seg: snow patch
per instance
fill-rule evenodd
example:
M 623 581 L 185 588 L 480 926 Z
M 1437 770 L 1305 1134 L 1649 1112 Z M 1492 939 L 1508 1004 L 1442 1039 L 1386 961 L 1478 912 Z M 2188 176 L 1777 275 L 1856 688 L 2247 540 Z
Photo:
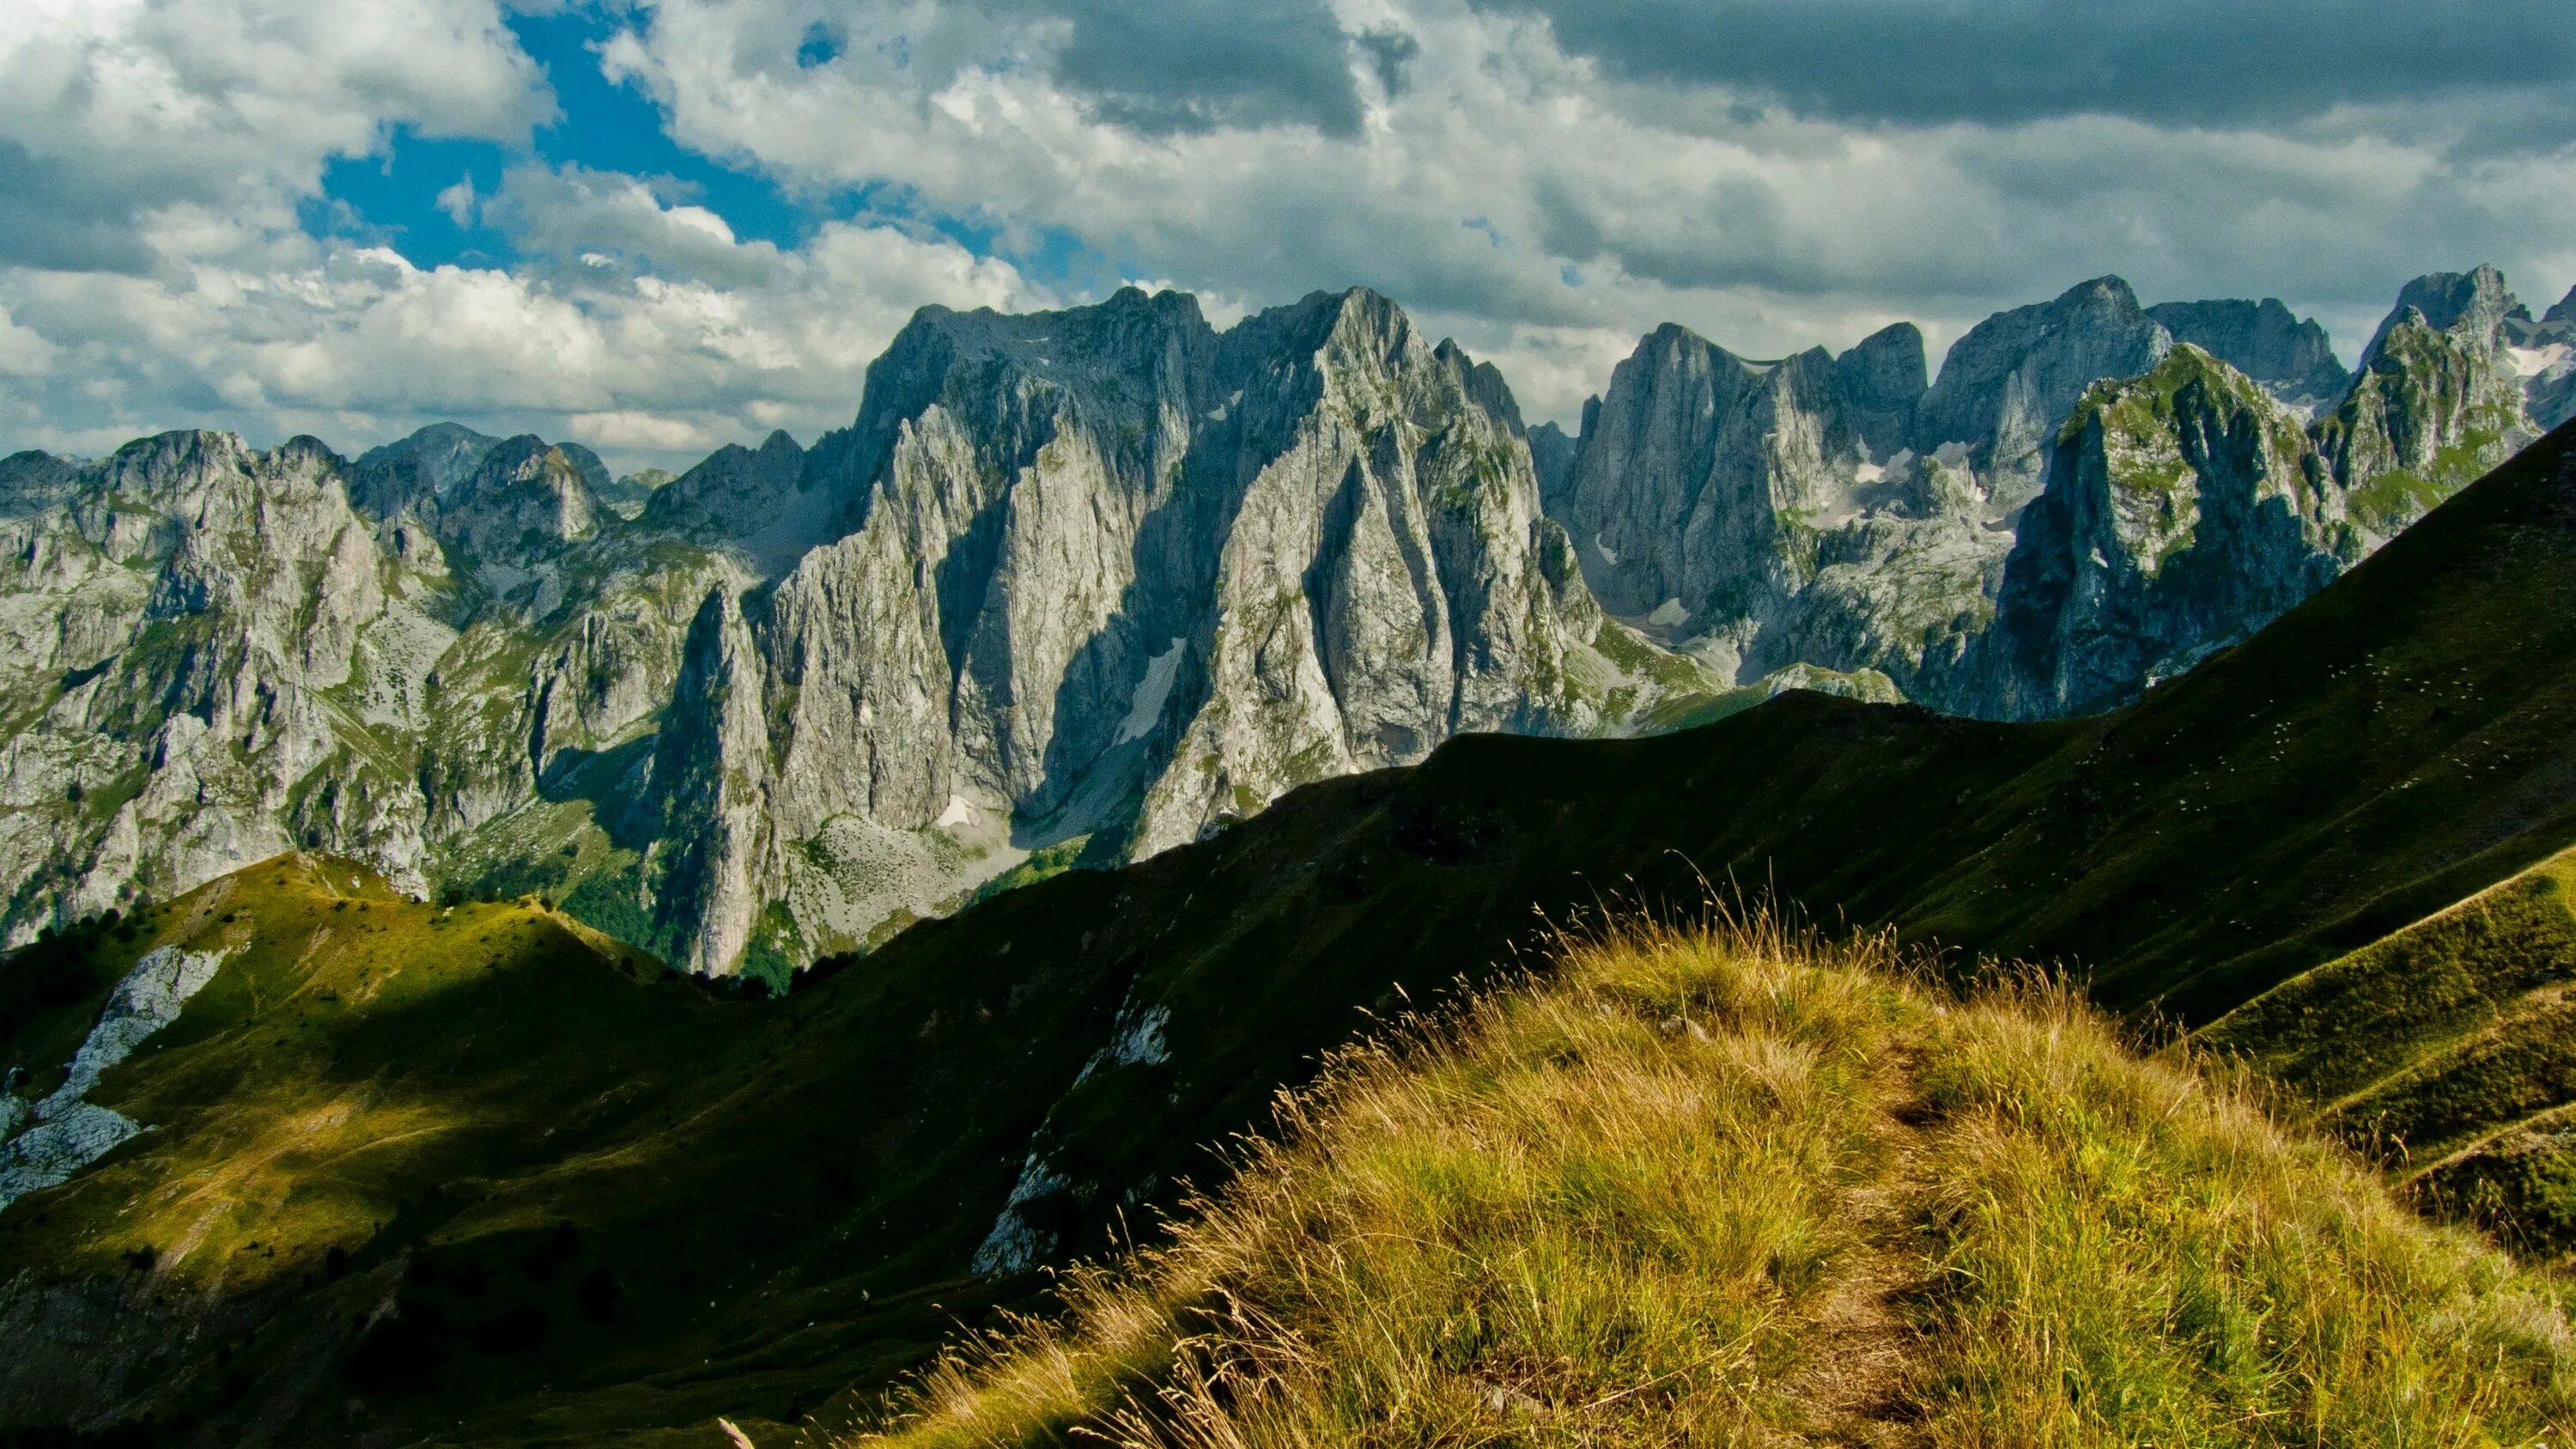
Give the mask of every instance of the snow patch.
M 1124 743 L 1141 738 L 1151 731 L 1159 720 L 1176 678 L 1184 640 L 1175 636 L 1165 651 L 1151 657 L 1146 670 L 1135 689 L 1129 710 L 1116 736 L 1116 743 Z
M 2562 343 L 2536 349 L 2526 348 L 2507 348 L 2520 378 L 2527 379 L 2541 375 L 2570 354 L 2570 348 Z
M 119 983 L 70 1064 L 64 1084 L 31 1108 L 13 1094 L 0 1101 L 0 1129 L 12 1130 L 31 1119 L 33 1124 L 0 1147 L 0 1209 L 30 1192 L 57 1185 L 143 1130 L 142 1125 L 85 1099 L 105 1071 L 128 1058 L 144 1039 L 178 1018 L 186 1001 L 213 979 L 226 952 L 187 953 L 166 945 L 143 956 Z
M 1619 555 L 1607 545 L 1605 534 L 1596 532 L 1593 547 L 1597 555 L 1604 564 L 1615 567 L 1619 564 Z
M 975 819 L 974 810 L 961 795 L 952 794 L 944 810 L 934 822 L 934 828 L 950 828 L 971 825 Z
M 1864 461 L 1855 468 L 1855 480 L 1862 484 L 1875 484 L 1885 477 L 1887 470 L 1885 466 L 1874 462 Z
M 1677 598 L 1668 598 L 1647 616 L 1647 623 L 1659 628 L 1674 628 L 1686 622 L 1691 612 L 1684 607 Z

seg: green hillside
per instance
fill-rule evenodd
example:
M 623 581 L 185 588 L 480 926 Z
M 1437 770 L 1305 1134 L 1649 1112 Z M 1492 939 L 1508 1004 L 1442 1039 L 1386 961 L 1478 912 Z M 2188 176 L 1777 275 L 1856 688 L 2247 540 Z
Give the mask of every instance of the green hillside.
M 393 1443 L 704 1442 L 719 1411 L 760 1436 L 920 1360 L 952 1324 L 1029 1298 L 1039 1274 L 969 1270 L 990 1240 L 1002 1268 L 1089 1252 L 1227 1170 L 1206 1146 L 1265 1123 L 1273 1092 L 1375 1019 L 1490 975 L 1595 902 L 1699 903 L 1706 877 L 1775 895 L 1827 926 L 1882 926 L 1953 952 L 2069 962 L 2105 1006 L 2210 1024 L 2288 980 L 2362 950 L 2576 844 L 2576 478 L 2565 428 L 2455 499 L 2263 634 L 2115 716 L 2030 726 L 1975 723 L 1800 691 L 1682 734 L 1618 742 L 1466 737 L 1417 768 L 1314 784 L 1223 835 L 1116 872 L 1074 871 L 1009 892 L 808 975 L 784 1001 L 736 999 L 656 976 L 534 901 L 438 913 L 324 862 L 274 862 L 0 968 L 0 1050 L 30 1071 L 58 1069 L 119 972 L 156 943 L 232 946 L 216 983 L 93 1095 L 153 1128 L 78 1179 L 0 1210 L 0 1425 L 201 1424 L 203 1442 L 341 1443 L 355 1422 Z M 2576 1100 L 2540 1071 L 2491 1097 L 2485 1056 L 2425 1057 L 2475 1101 L 2409 1141 L 2412 1155 Z M 2533 1164 L 2534 1183 L 2459 1191 L 2489 1205 L 2556 1201 L 2520 1138 L 2462 1162 Z
M 1489 995 L 1394 1046 L 1352 1051 L 1284 1112 L 1285 1135 L 1142 1259 L 1072 1279 L 1067 1315 L 960 1348 L 898 1401 L 883 1440 L 900 1449 L 1008 1449 L 1103 1441 L 1134 1446 L 1533 1444 L 2288 1445 L 2535 1444 L 2576 1429 L 2576 1341 L 2558 1285 L 2460 1232 L 2425 1225 L 2344 1154 L 2278 1130 L 2258 1107 L 2183 1070 L 2141 1062 L 2072 994 L 2027 981 L 1962 1002 L 1919 985 L 1881 938 L 1828 951 L 1755 928 L 1631 935 L 1573 945 L 1537 980 Z
M 2243 1055 L 2294 1092 L 2299 1114 L 2371 1154 L 2415 1189 L 2428 1205 L 2484 1224 L 2530 1254 L 2558 1257 L 2576 1249 L 2576 1140 L 2568 1121 L 2576 1100 L 2576 904 L 2576 852 L 2566 852 L 2381 941 L 2286 981 L 2196 1034 L 2206 1047 Z

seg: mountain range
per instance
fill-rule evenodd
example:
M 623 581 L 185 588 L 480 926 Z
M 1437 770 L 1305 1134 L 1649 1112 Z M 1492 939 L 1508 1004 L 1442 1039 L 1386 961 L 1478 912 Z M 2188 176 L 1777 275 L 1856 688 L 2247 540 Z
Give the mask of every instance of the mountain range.
M 1224 831 L 1304 783 L 1418 761 L 1460 734 L 1629 735 L 1711 720 L 1796 686 L 2004 720 L 2074 717 L 2126 704 L 2304 599 L 2576 406 L 2576 295 L 2535 321 L 2490 267 L 2412 281 L 2349 375 L 2319 328 L 2272 301 L 2141 305 L 2112 277 L 1971 328 L 1931 376 L 1920 331 L 1900 323 L 1845 351 L 1754 362 L 1669 325 L 1645 337 L 1573 434 L 1525 424 L 1503 378 L 1374 293 L 1319 294 L 1217 331 L 1188 296 L 1127 290 L 1096 306 L 1018 316 L 924 308 L 869 370 L 854 423 L 806 448 L 784 434 L 719 451 L 681 476 L 616 479 L 584 448 L 438 426 L 350 459 L 307 437 L 261 452 L 226 433 L 164 433 L 92 462 L 22 452 L 0 463 L 0 609 L 10 716 L 0 764 L 0 925 L 9 940 L 182 893 L 287 849 L 350 857 L 420 899 L 546 897 L 579 920 L 691 972 L 786 978 L 818 958 L 877 948 L 912 921 L 1065 867 L 1141 859 Z
M 511 901 L 418 902 L 361 863 L 290 853 L 46 938 L 0 969 L 0 1047 L 14 1132 L 0 1166 L 0 1424 L 200 1443 L 715 1443 L 720 1415 L 761 1442 L 793 1442 L 922 1363 L 952 1326 L 1036 1303 L 1052 1266 L 1105 1247 L 1232 1173 L 1223 1150 L 1351 1036 L 1464 988 L 1505 983 L 1590 911 L 1669 919 L 1741 890 L 1838 933 L 1884 931 L 1923 950 L 1921 992 L 2013 960 L 2061 963 L 2144 1039 L 2265 1069 L 2268 1119 L 2347 1143 L 2293 1149 L 2366 1216 L 2391 1188 L 2548 1263 L 2571 1252 L 2567 870 L 2575 840 L 2576 426 L 2561 426 L 2259 631 L 2116 712 L 2067 720 L 1985 721 L 1795 689 L 1700 728 L 1618 740 L 1464 734 L 1416 765 L 1316 780 L 1240 824 L 1114 870 L 1065 870 L 808 971 L 784 999 L 683 976 L 530 894 Z M 2151 1111 L 2096 1146 L 2179 1145 Z M 2473 1285 L 2436 1272 L 2408 1292 L 2429 1306 Z M 2414 1227 L 2427 1253 L 2467 1254 L 2460 1234 Z

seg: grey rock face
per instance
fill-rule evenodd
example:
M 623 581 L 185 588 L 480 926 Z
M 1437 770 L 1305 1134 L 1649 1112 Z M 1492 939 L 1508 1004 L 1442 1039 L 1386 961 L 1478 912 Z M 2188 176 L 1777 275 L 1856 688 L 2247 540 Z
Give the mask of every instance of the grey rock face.
M 32 1106 L 12 1093 L 0 1101 L 0 1208 L 28 1193 L 59 1184 L 144 1129 L 139 1123 L 85 1100 L 103 1072 L 128 1057 L 143 1040 L 177 1019 L 185 1002 L 212 979 L 223 958 L 224 952 L 185 953 L 167 945 L 145 955 L 118 984 L 70 1064 L 64 1084 Z
M 2344 520 L 2343 491 L 2310 477 L 2308 441 L 2297 416 L 2244 374 L 2186 343 L 2144 378 L 2099 384 L 2087 392 L 2060 432 L 2045 493 L 2027 509 L 2005 571 L 1993 629 L 1979 642 L 1995 675 L 1986 712 L 2024 718 L 2086 713 L 2128 702 L 2146 683 L 2184 671 L 2215 647 L 2240 639 L 2324 585 L 2361 552 Z
M 1571 497 L 1574 466 L 1580 442 L 1553 422 L 1543 422 L 1528 430 L 1525 436 L 1539 488 L 1543 510 L 1551 517 L 1561 516 Z
M 0 523 L 7 542 L 0 564 L 0 681 L 12 708 L 13 730 L 0 749 L 0 877 L 12 882 L 6 926 L 20 940 L 44 920 L 125 903 L 139 890 L 176 890 L 293 844 L 300 834 L 416 881 L 420 813 L 400 762 L 350 748 L 333 695 L 361 691 L 372 664 L 361 637 L 382 622 L 436 632 L 408 595 L 417 582 L 379 548 L 375 529 L 351 508 L 334 457 L 308 439 L 256 454 L 228 434 L 180 433 L 137 442 L 63 481 L 64 501 Z
M 1919 331 L 1890 327 L 1843 354 L 1746 361 L 1675 326 L 1650 335 L 1586 411 L 1581 440 L 1523 423 L 1502 378 L 1371 293 L 1319 294 L 1216 333 L 1187 297 L 1126 292 L 1099 306 L 1019 317 L 925 309 L 871 368 L 855 422 L 803 450 L 782 433 L 642 490 L 633 520 L 610 507 L 604 468 L 579 448 L 439 426 L 348 463 L 306 438 L 260 454 L 227 434 L 165 434 L 92 463 L 24 454 L 0 461 L 0 849 L 6 934 L 198 883 L 289 847 L 356 855 L 413 890 L 552 891 L 578 913 L 696 970 L 777 969 L 876 939 L 1045 847 L 1131 857 L 1205 834 L 1311 779 L 1415 759 L 1460 730 L 1621 731 L 1768 680 L 1855 680 L 1966 713 L 2053 713 L 2119 699 L 2283 608 L 2527 435 L 2522 402 L 2562 385 L 2567 303 L 2536 323 L 2478 274 L 2414 284 L 2358 384 L 2293 448 L 2270 398 L 2197 349 L 2164 377 L 2170 334 L 2113 278 L 1995 318 L 1962 338 L 1928 389 Z M 2171 315 L 2230 333 L 2287 377 L 2309 341 L 2256 303 Z M 2015 521 L 2045 478 L 2050 494 L 2016 544 Z
M 2196 348 L 2177 351 L 2150 376 L 2094 389 L 2062 428 L 2044 496 L 2025 515 L 1997 603 L 1997 622 L 1950 685 L 1947 701 L 1966 711 L 2019 718 L 2090 711 L 2126 704 L 2150 684 L 2255 631 L 2522 446 L 2534 434 L 2509 340 L 2521 309 L 2491 267 L 2410 282 L 2341 402 L 2304 429 L 2250 392 L 2251 380 Z
M 776 431 L 757 450 L 727 444 L 686 473 L 651 492 L 638 518 L 645 527 L 673 532 L 711 546 L 731 544 L 744 550 L 765 575 L 782 572 L 815 543 L 827 539 L 832 500 L 807 488 L 806 453 L 785 431 Z
M 2501 344 L 2510 324 L 2530 322 L 2528 312 L 2510 292 L 2500 271 L 2483 263 L 2468 273 L 2435 273 L 2416 278 L 2402 288 L 2396 304 L 2361 355 L 2365 371 L 2393 329 L 2412 311 L 2431 329 L 2452 335 L 2468 344 L 2491 349 Z
M 2049 302 L 1999 313 L 1963 335 L 1951 348 L 1918 410 L 1913 436 L 1916 451 L 1928 454 L 1946 445 L 1961 445 L 1985 495 L 1987 518 L 2007 520 L 2038 491 L 2058 426 L 2084 391 L 2099 379 L 2139 376 L 2152 369 L 2173 343 L 2170 334 L 2141 308 L 2128 285 L 2115 276 L 2079 284 Z
M 724 822 L 685 850 L 672 844 L 658 899 L 669 920 L 739 921 L 762 879 L 790 879 L 795 952 L 832 943 L 833 921 L 855 920 L 897 837 L 994 860 L 1057 839 L 1109 831 L 1136 855 L 1188 840 L 1313 778 L 1416 759 L 1459 729 L 1585 730 L 1614 725 L 1648 698 L 1610 699 L 1621 671 L 1593 646 L 1604 627 L 1559 530 L 1539 515 L 1534 467 L 1497 374 L 1421 337 L 1401 311 L 1374 293 L 1318 295 L 1215 334 L 1188 298 L 1127 292 L 1097 307 L 1018 317 L 925 310 L 872 370 L 859 421 L 815 447 L 803 486 L 858 521 L 848 534 L 805 553 L 762 601 L 707 603 L 652 768 L 664 819 Z M 708 926 L 690 960 L 711 970 L 759 944 Z
M 2149 318 L 2166 328 L 2176 341 L 2196 345 L 2260 384 L 2279 399 L 2312 412 L 2333 406 L 2349 388 L 2351 375 L 2334 355 L 2326 330 L 2312 319 L 2299 319 L 2278 299 L 2266 298 L 2258 303 L 2235 300 L 2161 303 L 2145 309 Z
M 2521 375 L 2507 337 L 2507 322 L 2523 312 L 2493 268 L 2482 266 L 2467 274 L 2436 274 L 2409 282 L 2364 356 L 2362 369 L 2342 404 L 2316 422 L 2315 441 L 2321 468 L 2349 493 L 2352 521 L 2369 535 L 2373 547 L 2512 454 L 2534 435 Z
M 1776 363 L 1749 362 L 1677 326 L 1652 333 L 1619 368 L 1588 425 L 1558 517 L 1576 537 L 1585 576 L 1610 612 L 1696 653 L 1734 682 L 1750 683 L 1793 661 L 1845 672 L 1872 668 L 1910 685 L 1952 657 L 1982 620 L 2007 539 L 1979 526 L 1980 499 L 1963 453 L 1918 457 L 1901 444 L 1923 387 L 1921 334 L 1908 325 L 1886 329 L 1836 359 L 1820 349 Z
M 0 747 L 0 870 L 12 884 L 0 925 L 14 942 L 52 921 L 179 891 L 290 847 L 360 857 L 413 891 L 456 873 L 448 848 L 542 801 L 538 778 L 568 753 L 589 755 L 632 735 L 666 702 L 689 612 L 725 566 L 719 557 L 624 538 L 592 507 L 587 479 L 562 451 L 531 440 L 498 442 L 448 428 L 411 441 L 443 445 L 352 466 L 306 438 L 260 454 L 229 434 L 179 433 L 138 441 L 99 463 L 14 470 L 46 490 L 0 524 L 8 549 L 0 564 L 0 695 L 12 704 L 10 732 Z M 354 505 L 370 486 L 382 514 Z
M 1929 380 L 1923 335 L 1912 322 L 1899 322 L 1874 333 L 1835 360 L 1834 398 L 1838 409 L 1873 458 L 1884 461 L 1905 448 L 1911 436 L 1916 409 L 1927 391 Z
M 2545 363 L 2529 377 L 2526 386 L 2526 406 L 2536 427 L 2543 431 L 2551 430 L 2576 417 L 2576 350 L 2570 350 Z
M 2000 313 L 1959 339 L 1929 390 L 1920 385 L 1920 340 L 1892 328 L 1830 363 L 1818 352 L 1777 364 L 1747 363 L 1672 326 L 1648 336 L 1587 420 L 1570 480 L 1550 508 L 1577 537 L 1586 574 L 1608 609 L 1689 648 L 1743 683 L 1794 667 L 1884 674 L 1912 698 L 1961 713 L 2029 717 L 2109 708 L 2267 622 L 2526 441 L 2534 422 L 2576 411 L 2576 370 L 2565 346 L 2576 320 L 2532 322 L 2490 267 L 2410 282 L 2360 376 L 2346 379 L 2321 329 L 2274 301 L 2179 303 L 2141 310 L 2124 282 L 2104 277 L 2041 305 Z M 1909 439 L 1892 457 L 1875 440 Z
M 1096 835 L 1096 853 L 1142 853 L 1194 838 L 1310 779 L 1418 758 L 1457 731 L 1621 729 L 1672 693 L 1716 682 L 1600 614 L 1561 528 L 1544 518 L 1527 435 L 1504 380 L 1370 292 L 1314 296 L 1217 334 L 1189 298 L 1128 292 L 1100 306 L 1026 317 L 926 309 L 871 370 L 857 420 L 806 451 L 782 433 L 650 489 L 632 522 L 607 505 L 605 470 L 581 448 L 439 425 L 349 463 L 306 439 L 263 455 L 220 433 L 146 439 L 95 465 L 27 455 L 0 464 L 0 614 L 14 724 L 0 755 L 0 864 L 13 870 L 8 931 L 188 886 L 293 846 L 359 855 L 413 890 L 544 891 L 692 970 L 787 967 L 948 905 L 1037 846 Z
M 379 517 L 389 517 L 452 495 L 502 441 L 451 422 L 428 425 L 408 437 L 361 454 L 351 474 L 351 497 L 363 509 Z
M 2576 288 L 2568 296 L 2548 309 L 2537 323 L 2509 318 L 2504 331 L 2508 353 L 2523 384 L 2527 409 L 2535 426 L 2545 432 L 2576 416 Z
M 657 491 L 675 479 L 675 475 L 658 468 L 647 468 L 615 479 L 599 492 L 604 501 L 622 517 L 630 521 L 638 518 Z

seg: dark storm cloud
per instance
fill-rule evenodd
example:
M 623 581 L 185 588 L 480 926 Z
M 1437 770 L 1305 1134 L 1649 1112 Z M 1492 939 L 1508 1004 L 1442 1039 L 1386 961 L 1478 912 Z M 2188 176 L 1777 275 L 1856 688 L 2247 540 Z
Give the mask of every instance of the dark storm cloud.
M 0 226 L 0 263 L 46 270 L 140 272 L 152 265 L 152 254 L 136 234 L 131 198 L 85 183 L 72 166 L 51 158 L 37 156 L 16 142 L 0 141 Z
M 1120 0 L 1032 0 L 993 8 L 1024 17 L 1056 18 L 1070 23 L 1069 37 L 1054 59 L 1056 80 L 1087 99 L 1100 119 L 1148 134 L 1201 133 L 1222 128 L 1301 123 L 1338 136 L 1357 132 L 1362 112 L 1352 68 L 1357 42 L 1342 30 L 1322 0 L 1172 0 L 1146 7 Z
M 2308 117 L 2340 104 L 2414 103 L 2474 93 L 2576 86 L 2576 5 L 2558 0 L 2036 0 L 1470 0 L 1480 10 L 1546 16 L 1560 44 L 1632 79 L 1665 83 L 1723 85 L 1780 102 L 1801 115 L 1861 122 L 2010 123 L 2077 114 L 2118 115 L 2162 125 L 2245 125 Z M 2524 140 L 2552 146 L 2570 139 L 2566 109 L 2552 106 L 2545 120 L 2558 134 Z

